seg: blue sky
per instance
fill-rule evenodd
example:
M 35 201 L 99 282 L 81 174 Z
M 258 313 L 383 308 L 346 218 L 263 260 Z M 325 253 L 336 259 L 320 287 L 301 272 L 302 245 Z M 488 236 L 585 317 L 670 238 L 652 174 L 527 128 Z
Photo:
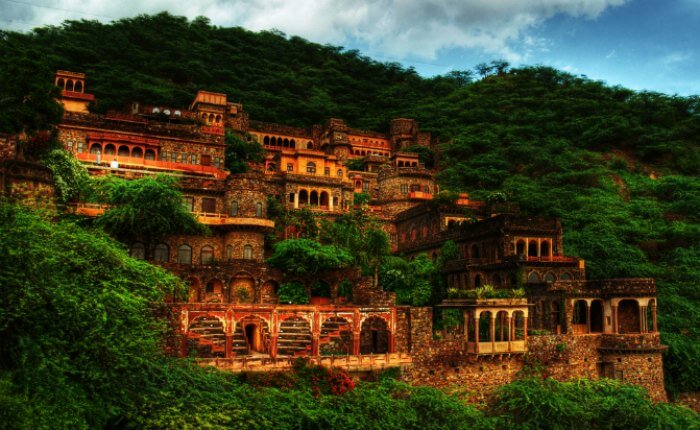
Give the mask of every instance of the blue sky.
M 382 61 L 395 61 L 414 68 L 425 76 L 472 68 L 475 64 L 503 58 L 513 64 L 544 64 L 616 85 L 682 95 L 700 94 L 700 0 L 200 0 L 189 2 L 178 0 L 120 0 L 0 0 L 0 28 L 24 31 L 40 25 L 57 24 L 66 19 L 95 19 L 105 22 L 142 13 L 156 13 L 164 10 L 191 18 L 201 15 L 209 17 L 213 24 L 225 26 L 241 26 L 252 30 L 275 29 L 316 42 L 343 46 Z

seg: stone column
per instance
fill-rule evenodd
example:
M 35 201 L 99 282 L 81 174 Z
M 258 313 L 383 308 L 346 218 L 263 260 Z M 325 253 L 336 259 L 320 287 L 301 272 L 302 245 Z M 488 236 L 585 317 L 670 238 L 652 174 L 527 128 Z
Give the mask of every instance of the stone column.
M 329 199 L 328 203 L 329 207 L 329 211 L 333 212 L 332 211 L 334 210 L 333 197 L 329 192 L 329 196 L 328 199 Z
M 618 306 L 612 306 L 612 311 L 613 329 L 613 333 L 617 334 L 619 333 L 618 316 Z
M 495 332 L 496 320 L 496 316 L 492 310 L 490 325 L 490 334 L 492 346 L 492 353 L 495 352 Z
M 470 321 L 469 312 L 466 310 L 463 311 L 464 327 L 464 331 L 465 343 L 468 348 L 469 336 L 469 325 Z
M 657 314 L 656 305 L 653 305 L 652 308 L 653 329 L 654 334 L 655 333 L 658 332 L 657 321 Z
M 276 334 L 271 336 L 270 346 L 270 350 L 269 353 L 272 358 L 276 358 L 277 354 L 277 347 L 278 335 Z
M 299 193 L 297 189 L 297 192 L 294 193 L 294 209 L 298 209 L 299 207 Z
M 225 358 L 232 358 L 232 335 L 230 334 L 226 334 L 225 341 Z
M 352 355 L 360 355 L 360 332 L 354 331 L 353 334 Z
M 512 348 L 512 341 L 514 336 L 513 335 L 513 328 L 512 319 L 510 314 L 508 314 L 506 318 L 506 325 L 508 328 L 508 333 L 507 337 L 508 343 L 508 351 L 511 352 Z
M 586 315 L 587 327 L 587 333 L 590 334 L 591 332 L 591 307 L 589 303 L 587 303 Z
M 312 350 L 311 355 L 315 357 L 319 355 L 319 344 L 320 334 L 316 332 L 315 331 L 312 335 Z
M 523 319 L 523 324 L 524 322 L 523 329 L 524 329 L 523 338 L 524 341 L 527 341 L 528 337 L 528 316 L 524 316 Z
M 479 331 L 480 315 L 477 310 L 477 312 L 475 312 L 475 319 L 474 317 L 475 323 L 475 351 L 478 355 L 479 351 Z

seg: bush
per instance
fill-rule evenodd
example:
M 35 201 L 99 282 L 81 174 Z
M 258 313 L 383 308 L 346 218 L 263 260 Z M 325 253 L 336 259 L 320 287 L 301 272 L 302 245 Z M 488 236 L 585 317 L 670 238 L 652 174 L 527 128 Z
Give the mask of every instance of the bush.
M 280 285 L 278 292 L 279 303 L 284 304 L 309 304 L 309 297 L 306 291 L 306 287 L 302 283 L 294 281 L 295 282 L 284 283 Z

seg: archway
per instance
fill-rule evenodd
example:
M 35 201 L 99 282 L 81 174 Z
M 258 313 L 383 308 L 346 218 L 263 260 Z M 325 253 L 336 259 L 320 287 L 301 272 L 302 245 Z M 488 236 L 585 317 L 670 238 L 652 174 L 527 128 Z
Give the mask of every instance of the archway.
M 508 312 L 501 310 L 496 315 L 495 327 L 495 331 L 496 341 L 503 342 L 508 341 L 510 334 L 510 322 L 508 316 Z
M 116 153 L 116 149 L 114 145 L 112 144 L 106 144 L 104 148 L 104 154 L 107 155 L 113 155 Z
M 299 204 L 305 205 L 309 204 L 309 195 L 307 190 L 303 189 L 299 191 Z
M 238 304 L 246 304 L 253 303 L 255 299 L 255 291 L 254 287 L 255 283 L 252 277 L 244 274 L 239 274 L 232 279 L 230 283 L 230 302 Z
M 134 147 L 131 154 L 131 157 L 136 158 L 143 158 L 143 150 L 139 147 Z M 184 160 L 183 161 L 184 163 Z
M 560 306 L 559 301 L 551 301 L 551 307 L 550 326 L 553 334 L 559 334 L 560 328 Z
M 481 287 L 481 277 L 478 273 L 474 278 L 474 288 L 477 288 Z
M 201 358 L 208 358 L 225 357 L 226 337 L 223 323 L 218 318 L 211 316 L 202 316 L 191 321 L 188 330 L 188 355 L 195 355 Z
M 102 146 L 99 144 L 93 144 L 90 148 L 90 154 L 91 154 L 95 155 L 101 153 L 102 149 Z
M 200 283 L 199 279 L 195 277 L 187 278 L 187 283 L 189 287 L 188 292 L 188 303 L 196 303 L 200 301 L 199 298 Z
M 571 321 L 574 334 L 582 334 L 588 332 L 588 306 L 586 300 L 577 300 L 574 304 L 572 317 L 572 321 Z
M 602 333 L 604 330 L 604 317 L 603 304 L 601 300 L 593 300 L 590 306 L 590 333 Z
M 345 318 L 339 317 L 331 317 L 322 323 L 320 343 L 319 347 L 320 355 L 350 355 L 352 352 L 352 331 L 351 324 Z
M 528 274 L 527 281 L 529 283 L 538 283 L 540 282 L 540 278 L 538 274 L 534 271 L 533 271 Z
M 639 306 L 637 300 L 629 299 L 619 301 L 618 308 L 618 333 L 622 334 L 627 333 L 638 333 L 641 331 Z
M 491 329 L 492 311 L 482 311 L 479 316 L 479 322 L 478 326 L 479 334 L 479 342 L 489 342 L 493 341 L 491 334 Z
M 479 259 L 480 257 L 480 252 L 479 248 L 477 244 L 472 244 L 470 250 L 471 248 L 471 258 L 474 259 Z
M 318 206 L 319 199 L 318 194 L 319 193 L 315 190 L 311 191 L 309 201 L 309 202 L 312 207 Z
M 331 288 L 329 284 L 323 280 L 319 280 L 311 286 L 311 304 L 330 304 Z
M 526 245 L 524 240 L 518 240 L 516 244 L 516 254 L 519 255 L 524 255 L 525 253 L 525 247 Z
M 368 318 L 362 323 L 360 337 L 360 354 L 383 354 L 389 352 L 389 345 L 390 333 L 386 321 L 379 317 L 373 316 Z
M 320 206 L 323 208 L 327 208 L 329 205 L 329 197 L 327 192 L 326 191 L 322 191 L 320 194 Z
M 512 340 L 524 340 L 526 335 L 525 330 L 525 316 L 523 311 L 515 311 L 512 315 L 512 319 L 511 324 L 513 328 L 513 335 Z
M 278 355 L 289 356 L 301 356 L 310 355 L 312 347 L 312 339 L 310 323 L 306 320 L 300 317 L 290 317 L 281 322 L 279 329 L 279 333 L 277 343 L 277 351 Z
M 536 241 L 532 240 L 531 240 L 528 245 L 528 256 L 531 257 L 536 257 L 538 254 L 538 245 Z
M 128 157 L 130 156 L 130 152 L 128 147 L 124 145 L 123 145 L 119 147 L 118 152 L 118 156 L 123 157 Z
M 233 350 L 244 354 L 267 353 L 269 350 L 269 327 L 267 322 L 260 317 L 249 315 L 240 320 L 236 327 L 233 337 Z
M 263 284 L 261 288 L 261 292 L 260 303 L 263 304 L 277 304 L 278 302 L 277 292 L 279 287 L 278 283 L 272 280 L 269 280 Z
M 155 160 L 156 156 L 155 151 L 152 149 L 147 149 L 145 152 L 144 158 L 147 160 Z
M 547 241 L 542 241 L 540 247 L 540 255 L 543 257 L 549 257 L 550 253 L 550 249 L 549 242 Z

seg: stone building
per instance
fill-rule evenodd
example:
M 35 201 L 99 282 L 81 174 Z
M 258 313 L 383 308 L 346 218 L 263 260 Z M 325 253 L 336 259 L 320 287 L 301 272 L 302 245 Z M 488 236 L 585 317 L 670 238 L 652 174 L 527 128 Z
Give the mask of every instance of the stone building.
M 408 381 L 440 386 L 459 383 L 483 393 L 515 378 L 526 365 L 542 364 L 553 377 L 612 377 L 647 387 L 655 399 L 664 400 L 661 350 L 656 321 L 656 293 L 653 280 L 637 279 L 586 281 L 584 260 L 564 254 L 562 225 L 558 220 L 517 215 L 516 211 L 471 200 L 464 193 L 455 201 L 442 201 L 432 171 L 423 165 L 411 147 L 435 145 L 429 133 L 421 132 L 415 120 L 402 118 L 391 120 L 388 133 L 358 130 L 335 118 L 306 129 L 251 120 L 240 104 L 229 102 L 226 95 L 200 90 L 190 106 L 177 108 L 134 103 L 123 112 L 91 113 L 92 94 L 87 93 L 84 74 L 59 71 L 55 83 L 63 89 L 64 118 L 58 127 L 59 140 L 95 175 L 111 174 L 131 178 L 162 173 L 178 176 L 185 206 L 213 232 L 208 236 L 173 235 L 150 248 L 135 239 L 130 248 L 134 257 L 147 259 L 181 276 L 191 287 L 187 302 L 172 303 L 179 340 L 171 349 L 178 354 L 195 354 L 202 362 L 233 370 L 273 370 L 288 367 L 292 357 L 306 356 L 319 363 L 364 371 L 399 365 Z M 276 225 L 266 212 L 274 199 L 289 211 L 307 208 L 328 220 L 351 210 L 359 193 L 368 196 L 367 208 L 383 222 L 395 252 L 411 259 L 424 252 L 435 260 L 446 240 L 452 240 L 461 251 L 458 259 L 446 263 L 443 274 L 450 290 L 465 297 L 478 288 L 490 284 L 498 290 L 525 289 L 525 298 L 449 298 L 440 307 L 458 309 L 465 319 L 456 332 L 437 340 L 432 329 L 432 309 L 397 306 L 394 294 L 381 290 L 354 269 L 326 273 L 318 279 L 298 281 L 323 283 L 329 294 L 311 298 L 311 305 L 280 304 L 276 294 L 281 283 L 293 281 L 264 263 L 269 251 L 266 241 Z M 227 129 L 250 141 L 258 142 L 265 150 L 264 162 L 245 174 L 230 174 L 225 167 L 225 134 Z M 78 202 L 76 213 L 97 217 L 106 208 Z M 351 299 L 340 287 L 351 284 Z

